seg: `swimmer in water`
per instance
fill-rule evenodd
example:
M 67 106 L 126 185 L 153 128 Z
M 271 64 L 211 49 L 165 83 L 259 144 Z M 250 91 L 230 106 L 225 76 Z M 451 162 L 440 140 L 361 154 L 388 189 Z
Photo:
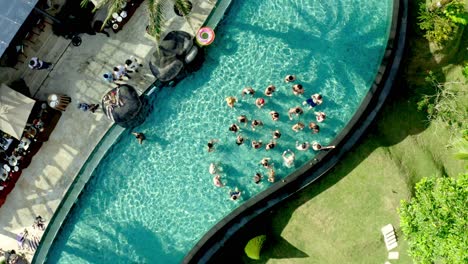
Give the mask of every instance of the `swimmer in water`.
M 214 148 L 214 144 L 218 142 L 218 140 L 214 139 L 210 140 L 207 144 L 207 151 L 210 152 L 214 151 L 215 150 Z
M 273 85 L 269 85 L 265 90 L 264 94 L 267 96 L 271 97 L 276 90 L 276 87 Z
M 289 109 L 288 114 L 288 115 L 290 119 L 291 120 L 292 120 L 292 116 L 294 115 L 299 116 L 303 114 L 303 111 L 301 107 L 296 107 Z
M 220 177 L 220 175 L 215 175 L 213 178 L 213 184 L 217 187 L 222 187 L 225 185 L 221 182 Z
M 271 116 L 273 121 L 278 121 L 279 119 L 279 113 L 275 111 L 271 111 L 270 113 L 270 117 Z
M 273 138 L 276 139 L 280 138 L 281 136 L 281 132 L 279 130 L 275 130 L 274 132 L 273 130 Z
M 218 169 L 215 163 L 211 163 L 209 169 L 209 173 L 213 175 L 217 174 L 218 173 Z
M 289 168 L 293 166 L 294 164 L 295 158 L 295 154 L 289 149 L 285 151 L 284 151 L 282 155 L 284 163 L 285 166 Z
M 237 187 L 233 190 L 231 190 L 229 191 L 230 199 L 234 201 L 239 199 L 241 195 L 241 191 L 239 191 L 239 190 Z
M 251 87 L 247 87 L 243 89 L 241 93 L 242 98 L 243 97 L 247 94 L 253 96 L 254 96 L 255 92 L 255 90 Z
M 263 167 L 267 169 L 271 167 L 272 165 L 274 165 L 269 163 L 270 159 L 271 158 L 263 158 L 260 162 L 260 163 Z
M 296 80 L 296 77 L 293 75 L 287 75 L 284 80 L 286 83 L 292 82 Z

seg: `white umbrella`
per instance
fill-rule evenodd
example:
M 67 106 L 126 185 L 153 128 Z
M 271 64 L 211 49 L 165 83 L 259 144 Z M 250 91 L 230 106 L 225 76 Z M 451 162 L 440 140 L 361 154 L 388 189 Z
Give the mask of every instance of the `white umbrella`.
M 0 87 L 0 130 L 20 140 L 27 122 L 28 118 L 36 101 L 15 91 L 2 83 Z

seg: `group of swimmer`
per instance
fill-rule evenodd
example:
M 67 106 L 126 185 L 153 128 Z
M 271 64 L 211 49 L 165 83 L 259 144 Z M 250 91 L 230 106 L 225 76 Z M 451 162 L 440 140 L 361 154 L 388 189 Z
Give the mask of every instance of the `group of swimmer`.
M 301 142 L 297 141 L 295 146 L 298 151 L 306 151 L 311 147 L 314 151 L 318 151 L 335 148 L 335 146 L 323 146 L 317 142 Z M 226 186 L 222 183 L 220 174 L 222 170 L 218 164 L 210 163 L 209 171 L 213 176 L 213 184 L 217 187 L 221 187 Z M 307 125 L 313 134 L 319 133 L 320 129 L 318 123 L 325 121 L 327 115 L 323 112 L 314 112 L 315 118 L 315 122 L 311 122 Z M 267 170 L 268 182 L 275 182 L 275 175 L 274 164 L 270 162 L 271 158 L 264 158 L 258 163 Z M 309 110 L 323 103 L 322 95 L 316 93 L 301 103 L 308 108 Z M 282 153 L 282 156 L 285 166 L 289 168 L 294 166 L 295 154 L 292 150 L 288 149 Z M 245 139 L 240 133 L 240 126 L 235 123 L 229 126 L 229 131 L 236 133 L 236 145 L 244 145 Z M 276 142 L 281 136 L 281 132 L 277 129 L 272 132 L 272 139 L 264 146 L 267 151 L 276 148 Z M 291 120 L 304 114 L 304 111 L 300 105 L 289 109 L 288 114 L 289 119 Z M 292 87 L 292 93 L 297 96 L 305 93 L 302 84 L 294 84 Z M 233 190 L 230 190 L 229 193 L 231 200 L 236 200 L 240 198 L 242 192 L 237 187 Z M 250 120 L 250 126 L 254 132 L 258 128 L 263 126 L 263 121 L 256 119 Z M 272 97 L 276 91 L 275 85 L 268 85 L 263 94 L 268 97 Z M 241 96 L 244 97 L 247 95 L 253 97 L 256 92 L 252 87 L 246 87 L 241 92 Z M 229 107 L 234 108 L 237 102 L 237 98 L 233 96 L 228 96 L 225 101 Z M 305 128 L 305 124 L 299 121 L 292 126 L 292 131 L 299 132 Z M 237 121 L 245 126 L 249 125 L 249 120 L 246 115 L 241 115 L 237 117 Z M 259 149 L 263 147 L 263 142 L 260 140 L 251 140 L 251 147 L 254 149 Z M 215 139 L 211 139 L 207 145 L 207 151 L 211 152 L 215 150 L 215 144 L 219 141 Z M 261 97 L 255 100 L 255 104 L 260 110 L 264 107 L 266 103 L 265 99 Z M 270 111 L 269 114 L 274 122 L 280 121 L 280 114 L 276 111 Z M 256 172 L 253 177 L 254 183 L 259 184 L 263 178 L 262 173 Z M 284 80 L 287 83 L 292 83 L 296 81 L 295 75 L 287 75 Z

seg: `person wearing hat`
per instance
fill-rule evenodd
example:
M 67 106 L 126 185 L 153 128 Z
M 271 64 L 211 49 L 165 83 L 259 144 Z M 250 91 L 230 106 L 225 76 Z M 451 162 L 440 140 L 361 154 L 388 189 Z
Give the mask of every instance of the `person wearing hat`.
M 36 57 L 32 57 L 30 61 L 29 60 L 29 65 L 28 65 L 32 70 L 36 70 L 49 69 L 52 64 L 39 59 Z

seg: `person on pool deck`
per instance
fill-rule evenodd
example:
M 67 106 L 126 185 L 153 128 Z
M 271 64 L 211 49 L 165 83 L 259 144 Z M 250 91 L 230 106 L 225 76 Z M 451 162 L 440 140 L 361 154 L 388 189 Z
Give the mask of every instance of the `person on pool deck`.
M 272 165 L 274 165 L 269 163 L 270 159 L 271 158 L 263 158 L 260 162 L 260 163 L 263 167 L 267 169 L 271 167 Z
M 244 142 L 244 137 L 243 139 L 242 135 L 239 134 L 236 139 L 236 144 L 239 146 L 243 144 Z
M 286 83 L 292 82 L 296 80 L 296 77 L 293 75 L 287 75 L 284 80 L 285 80 Z
M 278 121 L 279 119 L 279 113 L 275 111 L 272 111 L 269 113 L 272 118 L 273 121 Z
M 218 140 L 214 139 L 210 140 L 207 144 L 207 151 L 210 152 L 214 151 L 214 144 L 218 142 Z
M 251 144 L 254 149 L 258 149 L 262 147 L 262 142 L 260 139 L 259 141 L 253 140 Z
M 299 132 L 299 131 L 304 129 L 305 125 L 301 122 L 300 122 L 296 123 L 296 124 L 292 126 L 292 128 L 295 132 Z
M 308 99 L 303 102 L 303 105 L 309 105 L 309 109 L 310 109 L 318 105 L 322 104 L 323 100 L 321 95 L 319 94 L 315 94 L 311 96 L 312 97 Z
M 315 112 L 314 115 L 315 113 L 317 122 L 323 122 L 326 118 L 326 114 L 323 112 Z
M 253 120 L 251 124 L 252 129 L 254 130 L 257 128 L 255 127 L 262 126 L 263 126 L 263 122 L 259 120 Z
M 309 128 L 311 129 L 313 133 L 319 133 L 320 129 L 320 127 L 316 124 L 314 122 L 310 122 L 309 124 Z
M 302 85 L 300 84 L 296 84 L 292 86 L 293 94 L 295 95 L 299 95 L 304 93 L 304 90 Z
M 243 89 L 241 93 L 242 98 L 243 97 L 247 94 L 253 96 L 254 96 L 255 92 L 255 90 L 251 87 L 247 87 Z
M 336 147 L 332 145 L 328 146 L 322 146 L 317 142 L 313 142 L 312 146 L 313 150 L 318 151 L 324 150 L 333 149 Z
M 253 178 L 255 184 L 259 184 L 261 181 L 263 177 L 261 173 L 257 172 L 257 174 L 256 172 Z
M 235 133 L 239 131 L 240 128 L 239 127 L 237 124 L 233 124 L 229 127 L 229 131 L 231 131 Z
M 275 130 L 274 132 L 273 130 L 273 138 L 276 139 L 280 138 L 281 136 L 281 132 L 279 130 Z
M 269 150 L 275 148 L 276 144 L 276 142 L 274 141 L 270 141 L 266 146 L 266 150 Z
M 139 132 L 132 132 L 132 133 L 136 138 L 138 140 L 139 144 L 142 144 L 143 140 L 145 140 L 146 139 L 144 134 Z
M 295 154 L 289 149 L 285 151 L 284 151 L 282 155 L 284 163 L 285 166 L 289 168 L 293 166 L 294 164 L 295 158 Z
M 293 119 L 292 115 L 296 115 L 299 116 L 303 114 L 303 111 L 301 107 L 296 107 L 289 109 L 288 114 L 288 115 L 291 121 Z
M 301 151 L 305 151 L 309 148 L 310 144 L 307 142 L 299 143 L 299 141 L 296 141 L 296 149 Z
M 258 108 L 262 108 L 265 104 L 265 100 L 262 98 L 258 98 L 257 100 L 256 98 L 255 104 Z
M 234 201 L 239 199 L 241 195 L 241 191 L 239 191 L 239 190 L 237 187 L 233 190 L 231 190 L 229 191 L 230 199 Z
M 264 94 L 267 96 L 271 97 L 276 90 L 276 87 L 273 85 L 269 85 L 265 90 Z
M 245 116 L 247 115 L 239 115 L 237 119 L 239 123 L 244 123 L 242 124 L 247 125 L 248 121 L 247 117 Z
M 220 177 L 220 175 L 218 174 L 214 176 L 213 179 L 213 184 L 217 187 L 222 187 L 225 185 L 221 182 Z
M 235 104 L 237 101 L 237 99 L 236 98 L 232 96 L 228 96 L 227 98 L 226 96 L 226 101 L 229 107 L 233 108 Z

